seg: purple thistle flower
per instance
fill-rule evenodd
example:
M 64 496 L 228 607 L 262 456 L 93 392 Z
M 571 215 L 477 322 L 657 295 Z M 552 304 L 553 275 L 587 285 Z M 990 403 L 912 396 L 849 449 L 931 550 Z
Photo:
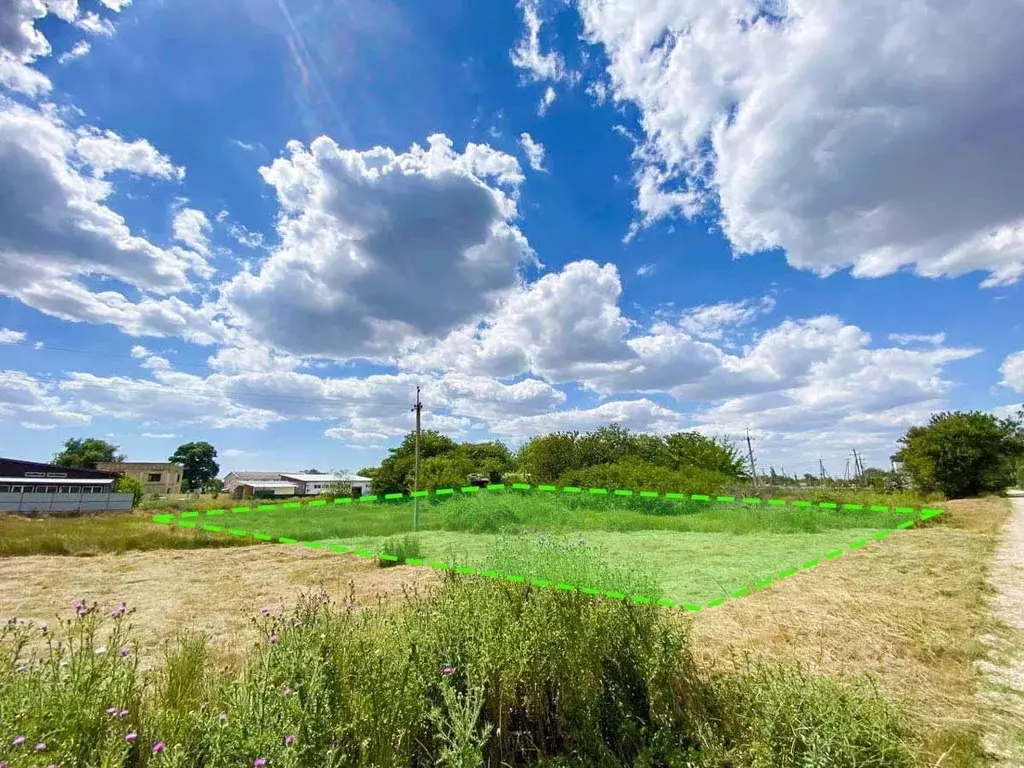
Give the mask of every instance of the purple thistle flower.
M 288 687 L 285 687 L 283 694 L 285 697 L 289 697 L 293 694 L 293 690 Z
M 26 736 L 17 736 L 13 741 L 13 746 L 19 746 L 26 741 Z
M 40 630 L 44 633 L 48 632 L 48 627 L 47 623 L 44 622 L 39 625 Z
M 106 710 L 107 715 L 115 716 L 117 715 L 119 710 L 115 707 L 111 707 Z
M 285 746 L 290 746 L 294 744 L 295 740 L 294 736 L 289 735 L 285 737 L 284 742 Z
M 137 738 L 137 733 L 133 731 L 128 733 L 125 737 L 125 741 L 129 743 L 134 743 Z
M 443 674 L 450 677 L 452 675 L 454 670 L 451 667 L 447 666 L 443 669 Z
M 272 645 L 276 644 L 278 641 L 278 637 L 276 633 L 272 633 L 268 638 L 268 642 Z
M 159 754 L 163 752 L 165 748 L 164 742 L 161 741 L 153 746 L 153 754 Z
M 46 744 L 41 742 L 36 744 L 35 749 L 36 752 L 42 752 L 46 750 Z
M 126 646 L 122 646 L 119 650 L 119 654 L 122 658 L 126 656 L 130 653 L 130 649 Z
M 123 709 L 118 713 L 118 717 L 122 718 L 126 717 L 129 714 L 127 709 Z
M 8 766 L 6 762 L 0 762 L 0 768 L 8 768 Z
M 253 764 L 255 768 L 263 768 L 266 766 L 267 760 L 264 758 L 256 758 Z

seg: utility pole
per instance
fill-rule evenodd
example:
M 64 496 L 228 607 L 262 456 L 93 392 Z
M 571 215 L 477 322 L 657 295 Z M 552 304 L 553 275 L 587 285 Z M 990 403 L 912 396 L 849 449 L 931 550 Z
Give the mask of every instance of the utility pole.
M 423 406 L 420 397 L 420 386 L 416 386 L 416 401 L 411 410 L 415 412 L 415 453 L 414 476 L 414 492 L 419 490 L 418 484 L 420 460 L 421 411 Z M 414 499 L 414 532 L 418 527 L 418 494 Z
M 759 485 L 757 476 L 755 463 L 752 448 L 751 438 L 749 432 L 749 428 L 746 431 L 746 441 L 748 449 L 748 455 L 752 478 L 756 486 Z
M 820 480 L 823 485 L 827 477 L 827 473 L 823 465 L 823 461 L 819 458 L 819 474 Z

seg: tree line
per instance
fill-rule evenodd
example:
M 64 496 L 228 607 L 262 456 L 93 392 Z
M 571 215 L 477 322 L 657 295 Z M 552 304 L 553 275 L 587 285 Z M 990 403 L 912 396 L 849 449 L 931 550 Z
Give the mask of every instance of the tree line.
M 695 432 L 681 432 L 665 435 L 637 434 L 615 423 L 590 432 L 562 431 L 534 437 L 514 452 L 501 442 L 460 443 L 434 430 L 421 433 L 419 489 L 426 490 L 464 486 L 470 475 L 481 474 L 493 482 L 524 482 L 588 487 L 635 488 L 660 491 L 698 492 L 715 487 L 744 482 L 748 477 L 746 466 L 734 446 L 725 439 L 707 437 Z M 372 477 L 374 493 L 404 493 L 413 489 L 415 481 L 415 434 L 408 434 L 377 467 L 360 469 L 360 474 Z
M 422 490 L 464 487 L 471 475 L 481 475 L 489 481 L 650 490 L 659 492 L 714 493 L 754 481 L 739 451 L 727 440 L 690 431 L 661 435 L 637 433 L 614 423 L 587 432 L 560 431 L 534 437 L 514 451 L 500 441 L 461 443 L 434 430 L 421 433 L 418 487 Z M 941 493 L 951 499 L 999 492 L 1015 484 L 1024 487 L 1024 408 L 1014 417 L 999 418 L 983 411 L 934 413 L 926 425 L 910 427 L 898 441 L 894 459 L 902 465 L 897 474 L 870 467 L 862 473 L 862 481 L 880 491 L 909 486 L 923 493 Z M 409 433 L 376 467 L 362 468 L 358 473 L 372 478 L 374 494 L 407 493 L 415 488 L 415 434 Z M 217 450 L 208 442 L 189 442 L 179 446 L 167 460 L 183 466 L 183 492 L 219 491 Z M 54 457 L 54 465 L 93 469 L 98 463 L 127 460 L 118 446 L 96 438 L 71 438 Z M 773 485 L 797 485 L 801 481 L 774 474 L 757 478 Z M 129 487 L 133 479 L 122 478 Z M 805 481 L 818 479 L 806 474 Z

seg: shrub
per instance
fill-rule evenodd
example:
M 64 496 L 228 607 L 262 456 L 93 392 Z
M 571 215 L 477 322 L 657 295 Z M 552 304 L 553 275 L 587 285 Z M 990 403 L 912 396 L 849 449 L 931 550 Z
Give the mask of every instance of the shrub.
M 378 567 L 385 568 L 403 564 L 407 559 L 421 557 L 422 552 L 419 540 L 412 536 L 406 536 L 399 539 L 390 539 L 383 542 L 380 549 L 381 554 L 395 556 L 397 560 L 377 558 Z
M 117 486 L 117 493 L 131 493 L 133 496 L 133 507 L 138 504 L 143 500 L 144 496 L 143 486 L 137 478 L 125 475 L 118 477 Z

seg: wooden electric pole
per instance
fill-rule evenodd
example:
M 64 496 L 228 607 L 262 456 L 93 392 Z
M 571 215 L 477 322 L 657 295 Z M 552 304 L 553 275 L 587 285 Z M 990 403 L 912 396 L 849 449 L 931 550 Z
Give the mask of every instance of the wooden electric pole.
M 746 431 L 746 441 L 748 449 L 748 457 L 751 470 L 751 475 L 756 487 L 759 484 L 756 472 L 756 468 L 752 448 L 751 438 L 749 434 L 749 428 Z
M 423 407 L 420 398 L 420 386 L 416 387 L 416 401 L 411 410 L 415 412 L 415 452 L 414 475 L 414 491 L 418 492 L 419 488 L 418 485 L 420 461 L 421 412 Z M 418 530 L 418 495 L 414 497 L 414 531 Z

